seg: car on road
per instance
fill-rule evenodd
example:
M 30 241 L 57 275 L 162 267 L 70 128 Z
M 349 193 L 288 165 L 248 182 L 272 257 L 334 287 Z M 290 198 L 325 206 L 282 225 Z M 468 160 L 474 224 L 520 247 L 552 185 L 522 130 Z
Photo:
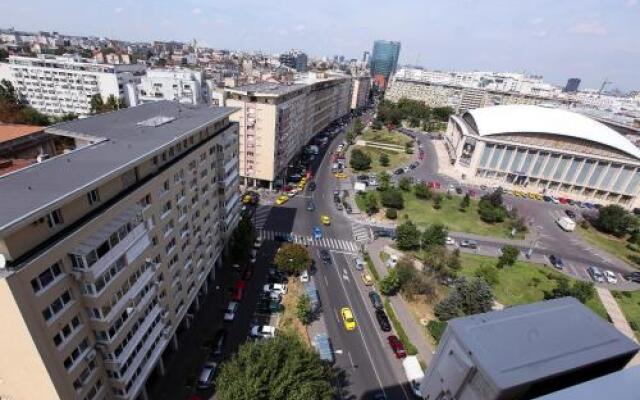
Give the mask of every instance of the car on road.
M 224 319 L 224 321 L 229 322 L 233 321 L 235 317 L 235 315 L 239 307 L 239 303 L 238 303 L 234 301 L 230 301 L 225 310 Z
M 380 391 L 378 391 L 372 395 L 371 399 L 374 400 L 387 400 L 387 397 L 384 392 Z
M 406 351 L 403 344 L 402 343 L 397 336 L 393 335 L 390 335 L 387 339 L 389 344 L 397 359 L 402 359 L 406 357 L 407 355 Z
M 551 264 L 553 266 L 558 269 L 563 269 L 564 267 L 564 263 L 562 259 L 560 257 L 553 254 L 552 253 L 549 257 L 549 261 Z
M 565 210 L 565 213 L 569 218 L 574 219 L 576 218 L 576 213 L 572 210 L 569 209 Z
M 395 175 L 400 175 L 405 173 L 403 172 L 405 172 L 403 168 L 399 168 L 397 169 L 392 173 Z
M 617 276 L 613 271 L 609 270 L 605 270 L 604 272 L 605 280 L 610 284 L 617 284 L 618 281 Z
M 293 242 L 293 235 L 290 233 L 278 233 L 274 235 L 274 240 L 278 242 Z
M 625 279 L 632 282 L 640 283 L 640 273 L 639 271 L 636 271 L 629 273 L 624 276 Z
M 286 294 L 287 292 L 287 285 L 282 283 L 273 283 L 271 284 L 267 284 L 263 286 L 263 292 L 268 293 L 276 293 L 282 295 Z
M 219 329 L 216 333 L 214 337 L 213 341 L 212 356 L 222 356 L 224 349 L 228 332 L 224 329 Z
M 415 161 L 409 165 L 409 168 L 413 170 L 414 169 L 415 169 L 419 166 L 419 162 L 417 161 Z
M 314 182 L 310 182 L 307 186 L 307 191 L 312 192 L 316 190 L 316 183 Z
M 213 379 L 216 373 L 218 365 L 217 363 L 212 361 L 207 361 L 204 365 L 200 373 L 197 384 L 197 388 L 200 390 L 205 390 L 211 387 Z
M 306 210 L 309 211 L 313 211 L 315 210 L 315 206 L 314 202 L 310 200 L 310 201 L 307 202 Z
M 454 239 L 449 236 L 447 236 L 445 240 L 445 244 L 448 245 L 455 245 L 456 243 Z
M 314 240 L 318 240 L 323 238 L 323 234 L 322 230 L 319 226 L 315 226 L 312 231 L 312 236 Z
M 356 270 L 360 271 L 364 270 L 365 260 L 361 257 L 356 257 L 354 261 L 354 266 Z
M 250 254 L 250 263 L 255 264 L 256 262 L 257 254 L 257 250 L 253 249 Z
M 326 225 L 330 225 L 331 221 L 330 217 L 327 215 L 323 215 L 322 214 L 321 219 L 322 224 Z
M 257 305 L 256 311 L 260 313 L 268 314 L 275 313 L 283 311 L 284 307 L 278 300 L 274 300 L 269 297 L 262 297 Z
M 367 184 L 371 178 L 367 175 L 360 175 L 356 177 L 357 182 L 361 182 Z
M 239 302 L 242 300 L 246 286 L 246 282 L 242 280 L 238 280 L 235 285 L 233 289 L 232 298 L 233 301 Z
M 456 186 L 455 191 L 457 194 L 462 194 L 463 191 L 461 187 L 457 187 Z
M 391 325 L 389 320 L 386 314 L 383 310 L 379 309 L 375 310 L 375 315 L 378 322 L 382 331 L 385 332 L 390 332 L 391 330 Z
M 337 209 L 337 210 L 341 211 L 343 210 L 343 206 L 342 202 L 336 202 L 335 205 Z
M 347 177 L 348 176 L 344 173 L 342 172 L 338 172 L 334 174 L 335 178 L 340 179 L 346 179 Z
M 374 238 L 387 237 L 391 238 L 395 238 L 395 230 L 390 228 L 374 228 L 372 231 Z
M 378 310 L 382 310 L 384 308 L 383 304 L 382 299 L 378 293 L 374 291 L 369 291 L 368 295 L 372 304 L 374 308 Z
M 605 281 L 605 276 L 601 270 L 597 267 L 593 266 L 588 266 L 587 271 L 589 274 L 592 280 L 598 283 L 604 283 Z
M 262 238 L 258 237 L 256 237 L 256 239 L 254 241 L 254 246 L 253 244 L 254 249 L 259 249 L 262 245 Z
M 285 203 L 289 200 L 289 197 L 286 195 L 280 195 L 276 200 L 276 204 L 279 205 L 281 205 Z
M 321 249 L 323 250 L 320 250 L 320 257 L 322 261 L 326 264 L 330 264 L 331 262 L 331 257 L 329 251 L 325 249 Z
M 372 177 L 367 181 L 368 186 L 378 186 L 378 182 L 376 178 Z
M 276 331 L 275 327 L 268 325 L 256 325 L 251 328 L 251 329 L 250 333 L 251 337 L 258 338 L 266 339 L 267 338 L 271 338 L 275 337 L 275 331 Z
M 350 204 L 347 203 L 345 206 L 345 209 L 348 214 L 351 214 L 353 210 Z
M 471 240 L 465 239 L 460 241 L 459 246 L 464 248 L 477 249 L 478 245 L 476 241 L 475 240 Z
M 346 330 L 351 331 L 355 330 L 357 325 L 352 312 L 350 308 L 348 307 L 343 307 L 341 310 L 341 314 L 345 328 Z
M 374 283 L 373 277 L 367 272 L 363 272 L 361 275 L 362 280 L 365 286 L 372 286 Z
M 300 280 L 302 283 L 306 283 L 309 282 L 310 279 L 308 271 L 304 270 L 301 274 L 300 276 Z

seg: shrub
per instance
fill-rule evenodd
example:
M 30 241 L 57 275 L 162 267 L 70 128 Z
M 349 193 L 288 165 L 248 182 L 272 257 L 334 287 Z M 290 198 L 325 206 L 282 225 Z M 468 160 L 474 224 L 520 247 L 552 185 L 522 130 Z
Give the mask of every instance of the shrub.
M 394 220 L 397 218 L 397 210 L 393 208 L 387 208 L 385 214 L 386 218 Z
M 625 209 L 618 205 L 609 205 L 601 208 L 599 211 L 598 216 L 594 222 L 594 224 L 599 230 L 616 236 L 621 237 L 627 233 L 627 230 L 631 222 L 631 218 L 629 214 Z
M 411 178 L 407 177 L 402 177 L 404 178 L 401 178 L 398 185 L 401 190 L 406 191 L 410 191 L 411 189 Z
M 436 194 L 433 199 L 434 201 L 433 208 L 437 210 L 441 209 L 442 205 L 442 195 L 440 194 Z
M 424 184 L 422 183 L 418 183 L 414 185 L 414 193 L 416 197 L 420 199 L 427 200 L 431 198 L 432 194 L 431 190 Z
M 404 208 L 404 201 L 401 193 L 398 190 L 390 189 L 381 193 L 381 202 L 383 206 L 391 208 L 400 209 Z
M 381 153 L 379 157 L 379 161 L 380 165 L 385 167 L 389 166 L 390 162 L 390 160 L 389 156 L 385 153 Z
M 438 344 L 440 340 L 445 331 L 448 324 L 446 321 L 430 320 L 427 325 L 427 329 L 430 334 Z
M 420 233 L 416 226 L 410 221 L 406 221 L 398 226 L 396 230 L 396 242 L 398 249 L 403 250 L 414 250 L 418 248 L 420 244 Z
M 354 149 L 351 153 L 350 161 L 350 165 L 353 169 L 358 171 L 363 170 L 369 169 L 371 164 L 371 159 L 369 155 L 363 151 L 359 149 Z
M 388 299 L 385 299 L 384 306 L 388 316 L 393 325 L 395 330 L 397 333 L 400 340 L 403 344 L 408 355 L 415 355 L 418 353 L 417 349 L 409 339 L 404 330 L 402 326 L 398 320 L 393 309 L 390 304 Z

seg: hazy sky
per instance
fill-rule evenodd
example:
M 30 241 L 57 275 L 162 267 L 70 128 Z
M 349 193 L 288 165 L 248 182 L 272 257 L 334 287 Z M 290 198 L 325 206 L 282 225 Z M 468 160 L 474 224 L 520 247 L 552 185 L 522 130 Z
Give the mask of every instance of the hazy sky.
M 342 54 L 348 58 L 361 57 L 363 50 L 370 50 L 374 39 L 398 40 L 402 42 L 401 63 L 419 64 L 431 69 L 515 71 L 540 74 L 553 83 L 564 84 L 569 77 L 583 78 L 583 87 L 598 88 L 605 77 L 614 82 L 612 86 L 624 89 L 640 89 L 640 0 L 313 0 L 119 0 L 0 0 L 0 26 L 26 30 L 56 30 L 64 33 L 106 36 L 132 40 L 189 40 L 193 38 L 210 47 L 277 52 L 291 48 L 299 48 L 315 56 Z

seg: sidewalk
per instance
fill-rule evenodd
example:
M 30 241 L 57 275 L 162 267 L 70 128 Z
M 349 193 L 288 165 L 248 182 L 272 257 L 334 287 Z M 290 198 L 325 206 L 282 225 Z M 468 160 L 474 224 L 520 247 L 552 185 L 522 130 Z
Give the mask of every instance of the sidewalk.
M 428 365 L 429 365 L 433 357 L 434 348 L 428 341 L 426 328 L 419 324 L 409 310 L 404 300 L 400 295 L 388 297 L 397 317 L 410 340 L 418 350 L 418 357 Z M 380 258 L 379 254 L 388 242 L 384 240 L 375 240 L 368 248 L 369 254 L 376 268 L 382 277 L 386 276 L 388 271 L 386 266 Z
M 609 290 L 601 287 L 596 287 L 596 291 L 612 321 L 613 325 L 622 333 L 634 341 L 638 342 L 633 331 L 619 306 Z M 630 366 L 640 365 L 640 352 L 632 359 L 626 367 L 632 367 Z

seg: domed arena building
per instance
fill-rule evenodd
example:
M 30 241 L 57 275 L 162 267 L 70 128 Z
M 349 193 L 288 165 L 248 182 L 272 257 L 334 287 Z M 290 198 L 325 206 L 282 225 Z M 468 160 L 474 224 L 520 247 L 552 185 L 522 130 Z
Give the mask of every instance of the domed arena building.
M 451 162 L 467 182 L 495 186 L 526 192 L 559 197 L 586 202 L 604 204 L 619 204 L 628 208 L 637 207 L 638 195 L 640 184 L 640 149 L 619 133 L 603 124 L 583 115 L 564 110 L 528 105 L 502 105 L 471 110 L 451 117 L 444 137 Z

